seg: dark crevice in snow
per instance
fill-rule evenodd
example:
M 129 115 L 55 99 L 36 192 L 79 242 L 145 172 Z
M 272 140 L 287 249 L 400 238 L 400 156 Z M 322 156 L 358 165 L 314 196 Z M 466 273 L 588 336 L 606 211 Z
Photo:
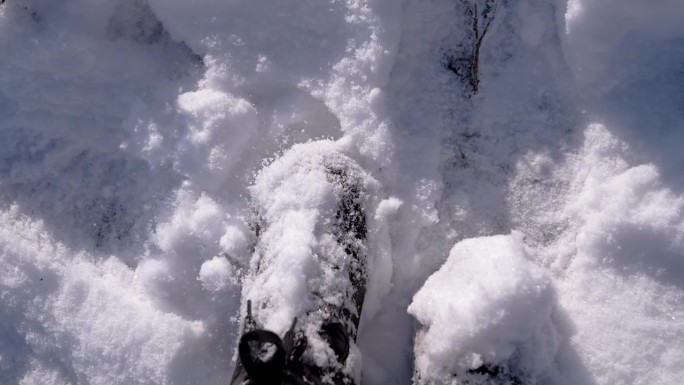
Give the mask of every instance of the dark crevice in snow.
M 197 71 L 204 71 L 203 57 L 193 52 L 184 42 L 175 41 L 171 35 L 166 31 L 163 24 L 156 16 L 145 0 L 121 0 L 114 10 L 114 14 L 109 18 L 106 30 L 107 37 L 115 41 L 121 39 L 130 41 L 147 46 L 147 48 L 162 50 L 169 60 L 164 64 L 172 78 L 180 78 L 188 76 L 188 68 Z

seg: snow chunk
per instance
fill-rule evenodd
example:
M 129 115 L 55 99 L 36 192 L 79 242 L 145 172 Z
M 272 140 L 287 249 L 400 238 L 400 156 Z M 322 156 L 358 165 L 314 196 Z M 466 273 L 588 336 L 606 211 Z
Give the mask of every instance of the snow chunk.
M 176 164 L 177 169 L 201 186 L 209 190 L 214 190 L 220 187 L 227 179 L 236 163 L 240 160 L 240 155 L 251 138 L 257 133 L 258 123 L 256 109 L 247 101 L 222 92 L 208 89 L 181 94 L 178 98 L 178 104 L 180 111 L 188 118 L 189 133 L 182 141 L 180 145 L 179 158 Z
M 151 239 L 153 247 L 152 254 L 138 265 L 136 271 L 144 288 L 163 308 L 195 319 L 210 314 L 228 312 L 233 305 L 237 307 L 237 302 L 232 294 L 239 293 L 239 289 L 230 285 L 231 281 L 238 282 L 242 270 L 233 268 L 227 271 L 215 265 L 203 265 L 216 256 L 230 258 L 230 262 L 242 268 L 246 263 L 251 251 L 252 235 L 244 219 L 235 206 L 226 204 L 202 192 L 195 191 L 195 186 L 186 181 L 176 194 L 176 198 L 166 217 L 157 226 L 156 233 Z M 219 292 L 230 295 L 222 295 L 220 301 L 215 295 Z M 238 274 L 232 278 L 223 274 Z M 224 310 L 219 306 L 228 306 Z
M 209 291 L 216 292 L 224 291 L 227 289 L 236 287 L 238 283 L 238 275 L 235 271 L 235 269 L 227 258 L 217 256 L 210 260 L 203 263 L 200 269 L 199 278 L 204 288 Z
M 484 364 L 508 366 L 511 372 L 531 378 L 538 376 L 548 369 L 558 348 L 558 336 L 550 317 L 555 303 L 555 293 L 549 273 L 531 261 L 532 251 L 525 244 L 521 233 L 513 232 L 507 236 L 496 236 L 468 239 L 457 243 L 453 248 L 447 261 L 438 272 L 433 274 L 415 296 L 408 310 L 421 324 L 422 328 L 418 333 L 415 347 L 417 376 L 421 381 L 447 383 L 454 374 L 463 374 Z
M 196 248 L 196 249 L 213 247 L 208 251 L 209 255 L 215 255 L 218 251 L 217 244 L 224 228 L 225 209 L 220 206 L 217 202 L 205 194 L 197 194 L 187 189 L 180 189 L 177 194 L 176 209 L 171 218 L 158 226 L 156 241 L 157 245 L 165 252 L 181 249 L 186 250 Z

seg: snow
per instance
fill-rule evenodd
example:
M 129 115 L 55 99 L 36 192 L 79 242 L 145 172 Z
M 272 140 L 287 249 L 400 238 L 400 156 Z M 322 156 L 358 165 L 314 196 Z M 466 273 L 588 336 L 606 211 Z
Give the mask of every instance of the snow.
M 464 373 L 482 363 L 504 365 L 533 384 L 674 384 L 684 375 L 684 241 L 683 114 L 684 5 L 678 0 L 501 0 L 480 51 L 478 93 L 445 62 L 464 51 L 470 35 L 468 9 L 487 0 L 203 1 L 155 0 L 5 0 L 0 13 L 0 384 L 228 384 L 247 299 L 277 304 L 259 315 L 269 328 L 281 333 L 318 304 L 307 296 L 312 287 L 344 290 L 344 281 L 321 265 L 318 255 L 338 252 L 326 229 L 335 213 L 336 190 L 326 177 L 325 164 L 343 165 L 364 188 L 368 277 L 360 330 L 347 367 L 364 384 L 411 384 L 414 373 L 437 384 L 454 382 L 449 372 Z M 253 275 L 260 252 L 273 262 L 267 275 Z M 314 337 L 316 358 L 324 362 L 330 351 Z M 269 229 L 256 236 L 257 211 Z
M 177 354 L 185 342 L 195 340 L 203 331 L 201 322 L 185 320 L 177 315 L 160 311 L 150 304 L 135 279 L 135 273 L 116 258 L 110 258 L 95 266 L 86 256 L 70 253 L 65 247 L 47 238 L 45 227 L 19 213 L 15 205 L 2 214 L 3 272 L 3 347 L 2 354 L 3 382 L 29 384 L 49 379 L 55 383 L 126 384 L 129 378 L 138 378 L 140 383 L 161 383 L 169 381 Z M 27 371 L 20 376 L 15 372 L 21 368 Z
M 467 375 L 467 370 L 479 367 L 484 363 L 508 366 L 510 361 L 515 361 L 515 370 L 521 373 L 520 379 L 526 383 L 535 383 L 550 368 L 558 347 L 558 334 L 551 318 L 556 298 L 550 273 L 534 263 L 534 256 L 525 244 L 521 233 L 515 232 L 507 236 L 502 235 L 467 239 L 456 244 L 444 265 L 430 277 L 416 294 L 407 310 L 421 323 L 416 338 L 416 377 L 420 383 L 449 383 L 454 374 L 461 376 Z
M 217 256 L 208 261 L 204 262 L 200 268 L 199 279 L 206 290 L 219 293 L 234 289 L 239 282 L 238 280 L 239 274 L 231 263 L 224 257 L 219 257 Z
M 676 304 L 682 301 L 680 271 L 682 267 L 682 197 L 665 188 L 655 167 L 647 164 L 631 166 L 623 159 L 629 147 L 623 142 L 611 136 L 602 125 L 589 125 L 585 133 L 585 152 L 576 172 L 575 198 L 567 205 L 568 215 L 578 226 L 575 236 L 573 256 L 569 257 L 566 250 L 561 250 L 552 265 L 569 276 L 559 284 L 561 302 L 573 318 L 577 332 L 572 341 L 596 370 L 596 383 L 672 383 L 681 372 L 671 366 L 671 359 L 680 355 L 682 351 L 671 343 L 681 337 L 678 331 L 681 327 L 681 309 Z M 675 369 L 645 374 L 633 368 L 652 368 L 662 366 Z M 620 325 L 619 331 L 606 332 L 616 325 Z M 615 366 L 624 367 L 624 371 L 612 370 Z M 616 349 L 603 350 L 608 343 Z

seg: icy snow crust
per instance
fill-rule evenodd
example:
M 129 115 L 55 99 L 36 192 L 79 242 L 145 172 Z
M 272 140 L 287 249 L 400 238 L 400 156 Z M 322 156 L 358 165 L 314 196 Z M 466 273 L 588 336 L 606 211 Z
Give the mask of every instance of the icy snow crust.
M 593 0 L 501 0 L 480 50 L 478 91 L 473 94 L 463 72 L 448 70 L 448 60 L 467 51 L 472 8 L 485 9 L 486 0 L 278 0 L 115 0 L 7 0 L 0 7 L 0 384 L 227 384 L 247 298 L 272 305 L 258 315 L 266 326 L 282 334 L 294 316 L 304 317 L 320 305 L 309 294 L 313 287 L 348 289 L 342 277 L 329 273 L 318 258 L 338 252 L 325 236 L 337 195 L 324 170 L 332 163 L 343 163 L 362 187 L 366 224 L 367 292 L 353 358 L 363 384 L 460 383 L 487 379 L 467 377 L 482 363 L 500 367 L 529 384 L 676 384 L 684 375 L 684 244 L 683 111 L 684 5 L 681 1 Z M 275 262 L 267 275 L 253 274 L 259 255 Z M 330 355 L 323 343 L 312 354 Z M 257 235 L 259 221 L 270 225 Z M 345 295 L 326 299 L 345 303 Z

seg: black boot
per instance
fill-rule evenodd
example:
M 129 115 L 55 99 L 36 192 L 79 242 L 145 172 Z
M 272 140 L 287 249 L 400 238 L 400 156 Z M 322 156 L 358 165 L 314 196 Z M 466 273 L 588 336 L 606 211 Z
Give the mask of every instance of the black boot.
M 260 174 L 252 191 L 255 215 L 255 231 L 258 237 L 243 295 L 248 306 L 239 347 L 239 358 L 232 384 L 356 384 L 359 363 L 355 343 L 365 294 L 367 277 L 366 242 L 365 186 L 372 181 L 351 159 L 336 152 L 323 150 L 315 143 L 309 143 L 313 148 L 310 152 L 300 146 L 294 154 L 287 154 Z M 296 319 L 287 330 L 283 330 L 283 314 Z M 302 244 L 291 245 L 293 240 L 301 240 Z

